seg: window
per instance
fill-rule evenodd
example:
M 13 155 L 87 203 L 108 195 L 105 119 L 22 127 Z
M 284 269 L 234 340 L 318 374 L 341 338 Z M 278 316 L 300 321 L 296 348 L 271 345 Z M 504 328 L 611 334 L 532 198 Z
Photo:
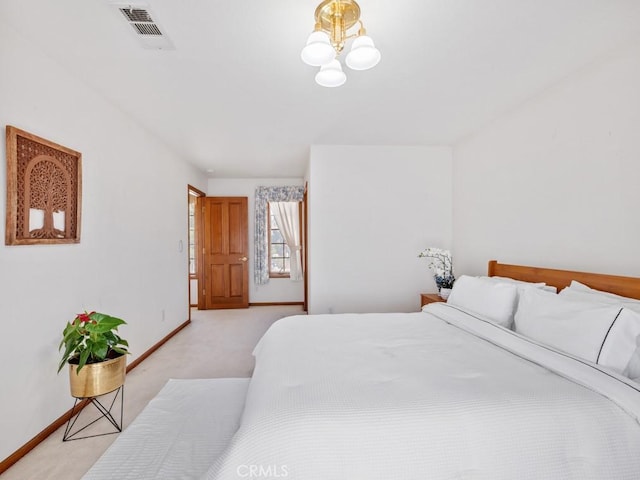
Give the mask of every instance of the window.
M 289 248 L 286 244 L 283 236 L 271 211 L 270 205 L 267 203 L 267 210 L 268 226 L 267 233 L 269 237 L 269 277 L 286 278 L 290 276 L 290 252 Z
M 270 223 L 269 202 L 273 204 L 282 202 L 298 204 L 298 212 L 302 211 L 299 207 L 300 203 L 304 197 L 304 186 L 272 186 L 268 187 L 260 186 L 255 189 L 255 212 L 256 216 L 255 227 L 261 238 L 256 238 L 255 245 L 254 272 L 255 285 L 264 285 L 269 282 L 271 267 L 270 236 Z M 299 263 L 302 234 L 300 236 L 292 235 L 292 240 L 299 244 L 293 253 L 291 273 L 294 281 L 298 281 L 302 268 L 296 268 Z M 300 226 L 293 225 L 289 229 L 289 220 L 292 214 L 287 212 L 286 231 L 301 231 Z

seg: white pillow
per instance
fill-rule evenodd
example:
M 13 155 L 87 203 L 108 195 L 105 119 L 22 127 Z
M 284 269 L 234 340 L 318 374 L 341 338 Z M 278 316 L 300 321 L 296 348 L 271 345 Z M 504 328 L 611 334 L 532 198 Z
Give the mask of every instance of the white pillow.
M 593 300 L 604 303 L 615 304 L 623 306 L 640 313 L 640 300 L 635 299 L 593 289 L 575 280 L 571 282 L 570 286 L 561 290 L 560 295 L 577 300 Z
M 516 305 L 514 312 L 514 317 L 517 309 L 519 297 L 525 289 L 532 288 L 544 290 L 552 292 L 557 293 L 556 287 L 548 286 L 543 282 L 533 283 L 535 282 L 527 282 L 514 279 L 507 277 L 494 276 L 492 277 L 479 277 L 485 279 L 490 282 L 497 283 L 503 283 L 516 286 L 517 290 Z M 508 328 L 512 328 L 513 323 L 511 322 Z
M 623 307 L 620 313 L 611 327 L 603 344 L 597 363 L 601 365 L 606 366 L 622 374 L 631 378 L 636 376 L 640 376 L 640 366 L 637 358 L 640 354 L 640 314 Z
M 536 289 L 526 289 L 520 297 L 518 308 L 515 318 L 515 331 L 530 338 L 589 361 L 596 363 L 608 333 L 622 308 L 616 306 L 591 302 L 572 301 L 555 294 Z
M 511 327 L 517 299 L 517 288 L 511 284 L 494 282 L 481 278 L 463 275 L 457 279 L 448 298 L 447 303 L 470 311 L 507 328 Z
M 593 289 L 576 281 L 572 281 L 571 285 L 560 292 L 559 296 L 571 301 L 613 305 L 617 307 L 624 307 L 608 333 L 599 356 L 597 363 L 610 368 L 630 378 L 640 377 L 640 301 Z
M 520 290 L 524 288 L 536 288 L 552 292 L 557 294 L 557 288 L 552 286 L 547 285 L 543 282 L 533 283 L 535 282 L 528 282 L 514 279 L 507 277 L 494 276 L 492 277 L 479 277 L 493 282 L 515 284 Z
M 572 280 L 571 284 L 566 288 L 574 290 L 579 291 L 596 294 L 600 294 L 607 297 L 613 298 L 617 298 L 621 299 L 627 297 L 622 297 L 609 292 L 606 292 L 594 289 L 590 287 L 575 280 Z
M 640 345 L 638 345 L 627 366 L 622 374 L 639 383 L 640 383 Z

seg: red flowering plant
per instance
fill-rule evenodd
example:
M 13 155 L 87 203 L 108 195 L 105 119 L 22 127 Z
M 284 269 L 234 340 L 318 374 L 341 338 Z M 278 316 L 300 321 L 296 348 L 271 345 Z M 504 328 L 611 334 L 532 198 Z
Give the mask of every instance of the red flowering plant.
M 67 324 L 63 332 L 63 338 L 59 346 L 59 351 L 64 347 L 64 353 L 59 365 L 58 372 L 62 369 L 67 362 L 78 365 L 77 373 L 87 364 L 102 362 L 109 358 L 115 358 L 121 355 L 128 354 L 128 342 L 120 337 L 116 332 L 119 326 L 127 323 L 121 319 L 101 313 L 93 312 L 85 312 L 77 315 L 73 321 Z

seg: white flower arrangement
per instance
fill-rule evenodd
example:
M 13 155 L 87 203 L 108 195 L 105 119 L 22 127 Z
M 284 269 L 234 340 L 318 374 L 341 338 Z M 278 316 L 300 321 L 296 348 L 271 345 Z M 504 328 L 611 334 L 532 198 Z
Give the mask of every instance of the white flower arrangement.
M 434 274 L 435 281 L 439 289 L 446 288 L 452 288 L 455 281 L 455 277 L 453 271 L 452 257 L 450 251 L 433 247 L 429 247 L 423 251 L 417 256 L 420 258 L 428 258 L 429 262 L 428 266 Z

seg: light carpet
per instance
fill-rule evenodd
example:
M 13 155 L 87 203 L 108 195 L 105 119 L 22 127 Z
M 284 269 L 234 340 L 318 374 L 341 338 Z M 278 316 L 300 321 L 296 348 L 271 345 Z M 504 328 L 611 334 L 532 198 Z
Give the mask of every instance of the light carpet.
M 258 340 L 273 322 L 280 318 L 301 313 L 301 306 L 281 306 L 276 307 L 254 307 L 244 310 L 214 310 L 204 311 L 192 310 L 192 323 L 179 333 L 127 375 L 125 386 L 124 427 L 125 429 L 149 402 L 171 378 L 215 378 L 250 377 L 255 362 L 251 353 Z M 82 477 L 118 436 L 109 435 L 66 442 L 62 442 L 63 426 L 2 475 L 2 480 L 76 480 Z M 73 402 L 70 396 L 69 409 Z

